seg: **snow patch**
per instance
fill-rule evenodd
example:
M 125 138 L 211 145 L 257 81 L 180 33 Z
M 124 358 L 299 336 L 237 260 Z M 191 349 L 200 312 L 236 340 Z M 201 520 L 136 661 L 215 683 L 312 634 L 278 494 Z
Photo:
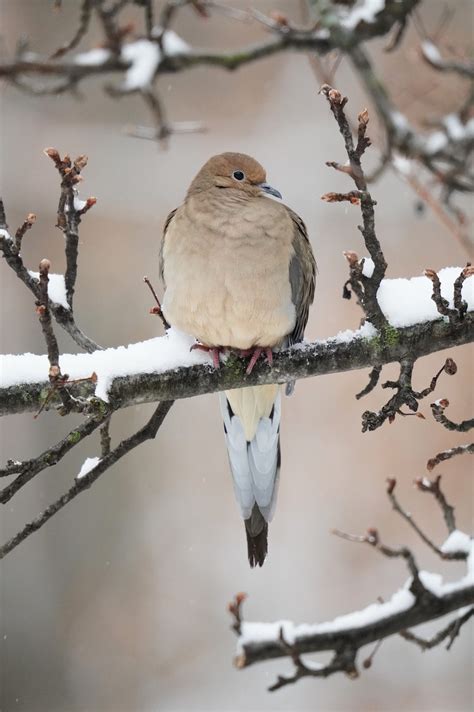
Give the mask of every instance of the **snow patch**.
M 149 87 L 152 82 L 162 57 L 160 47 L 157 41 L 151 41 L 147 39 L 141 39 L 123 46 L 121 53 L 121 58 L 132 65 L 126 72 L 123 88 L 128 91 Z M 164 33 L 162 40 L 162 46 L 165 55 L 170 56 L 186 52 L 190 49 L 189 45 L 182 40 L 174 31 L 169 30 Z M 161 28 L 154 28 L 154 35 L 157 36 L 161 33 Z
M 319 634 L 325 634 L 362 627 L 373 624 L 388 617 L 409 609 L 415 603 L 415 597 L 408 589 L 410 580 L 405 586 L 394 594 L 389 601 L 382 603 L 374 603 L 361 610 L 340 616 L 331 621 L 318 624 L 295 624 L 290 621 L 284 620 L 271 623 L 265 623 L 243 622 L 237 645 L 237 654 L 242 653 L 246 644 L 257 642 L 271 642 L 279 640 L 280 630 L 283 630 L 284 640 L 291 645 L 298 639 Z
M 462 531 L 455 529 L 449 536 L 440 548 L 443 553 L 452 553 L 461 551 L 470 554 L 472 545 L 472 538 Z
M 77 54 L 74 58 L 74 62 L 79 65 L 84 66 L 97 66 L 106 63 L 111 56 L 111 51 L 104 48 L 97 48 L 81 53 Z
M 373 276 L 374 268 L 375 270 L 375 265 L 371 257 L 365 257 L 361 259 L 363 259 L 362 273 L 365 277 L 370 278 Z M 362 260 L 359 261 L 361 264 Z
M 462 123 L 458 115 L 453 113 L 452 113 L 444 117 L 443 122 L 446 128 L 448 135 L 454 140 L 460 141 L 467 138 L 466 131 L 466 127 Z
M 68 310 L 70 308 L 67 301 L 65 281 L 63 274 L 54 274 L 50 273 L 49 276 L 48 291 L 48 295 L 52 302 L 61 306 Z M 29 271 L 29 275 L 39 281 L 39 272 Z
M 409 279 L 402 278 L 398 279 L 386 279 L 381 282 L 377 295 L 377 299 L 384 314 L 393 327 L 408 327 L 417 323 L 439 319 L 440 315 L 431 297 L 433 290 L 431 280 L 423 275 Z M 454 281 L 461 275 L 462 267 L 446 267 L 437 272 L 441 283 L 441 294 L 449 303 L 450 308 L 454 307 L 453 300 Z M 466 279 L 463 286 L 462 297 L 468 304 L 468 311 L 474 310 L 474 275 Z
M 210 359 L 206 353 L 196 350 L 190 351 L 190 347 L 195 341 L 192 337 L 171 328 L 165 336 L 129 345 L 97 351 L 91 354 L 62 354 L 59 359 L 62 372 L 69 374 L 71 380 L 90 377 L 94 371 L 98 378 L 95 392 L 96 396 L 107 402 L 108 392 L 114 378 L 147 373 L 160 373 L 176 368 L 208 363 Z M 0 387 L 7 387 L 23 383 L 48 382 L 49 363 L 46 355 L 36 355 L 27 353 L 20 355 L 6 355 L 0 357 Z
M 410 126 L 406 118 L 403 114 L 398 111 L 391 111 L 391 119 L 394 126 L 400 133 L 405 134 L 410 130 Z
M 91 471 L 100 461 L 100 457 L 94 457 L 90 458 L 87 458 L 82 465 L 80 470 L 75 479 L 81 479 Z
M 430 154 L 435 154 L 445 148 L 448 141 L 447 137 L 445 133 L 441 131 L 435 131 L 425 138 L 425 145 L 426 151 Z
M 412 171 L 412 161 L 408 159 L 400 154 L 394 153 L 392 157 L 392 164 L 396 171 L 397 171 L 404 176 L 409 176 Z
M 439 65 L 442 61 L 442 57 L 437 47 L 429 40 L 422 41 L 421 47 L 423 54 L 429 62 L 435 65 Z
M 362 4 L 352 9 L 350 13 L 346 17 L 342 19 L 341 23 L 344 27 L 352 29 L 356 27 L 361 21 L 368 23 L 372 23 L 376 20 L 375 16 L 385 8 L 385 0 L 363 0 Z
M 131 64 L 130 68 L 126 72 L 123 88 L 130 91 L 147 87 L 151 84 L 160 60 L 161 53 L 158 44 L 145 39 L 142 39 L 126 45 L 122 48 L 121 55 L 122 59 Z
M 81 210 L 86 206 L 87 202 L 88 201 L 80 199 L 76 194 L 73 201 L 74 208 L 77 212 Z

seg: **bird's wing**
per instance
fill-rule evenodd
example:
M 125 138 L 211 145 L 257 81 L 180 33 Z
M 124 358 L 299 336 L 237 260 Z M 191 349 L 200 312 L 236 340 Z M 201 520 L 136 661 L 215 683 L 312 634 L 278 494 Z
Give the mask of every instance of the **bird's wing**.
M 159 258 L 159 270 L 160 276 L 164 284 L 164 257 L 163 253 L 167 230 L 176 213 L 178 209 L 178 207 L 170 212 L 166 219 L 164 226 L 160 247 Z
M 308 320 L 309 308 L 314 298 L 316 274 L 316 263 L 309 240 L 306 227 L 302 219 L 291 209 L 287 208 L 288 212 L 293 224 L 294 234 L 292 245 L 294 250 L 294 254 L 291 259 L 289 269 L 289 277 L 291 286 L 292 300 L 296 310 L 296 321 L 293 331 L 288 336 L 289 345 L 302 341 L 306 325 Z

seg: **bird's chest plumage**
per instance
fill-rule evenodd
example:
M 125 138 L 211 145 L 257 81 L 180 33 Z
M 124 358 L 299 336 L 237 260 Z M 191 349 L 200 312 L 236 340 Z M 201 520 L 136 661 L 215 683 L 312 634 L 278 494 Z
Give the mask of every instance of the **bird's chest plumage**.
M 293 328 L 295 321 L 295 309 L 291 299 L 289 279 L 289 264 L 293 252 L 291 222 L 287 217 L 283 206 L 264 199 L 251 204 L 221 206 L 217 209 L 195 210 L 192 204 L 181 207 L 167 230 L 163 251 L 164 275 L 166 286 L 163 308 L 169 322 L 210 346 L 221 345 L 244 349 L 254 346 L 277 346 Z

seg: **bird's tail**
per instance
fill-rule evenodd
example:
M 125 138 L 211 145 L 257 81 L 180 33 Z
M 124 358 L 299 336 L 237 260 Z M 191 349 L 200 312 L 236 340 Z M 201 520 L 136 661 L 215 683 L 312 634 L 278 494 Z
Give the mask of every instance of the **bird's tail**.
M 228 391 L 220 394 L 220 400 L 227 446 L 235 493 L 244 520 L 247 539 L 248 557 L 251 567 L 263 565 L 267 552 L 268 523 L 272 518 L 276 502 L 281 457 L 279 436 L 281 412 L 281 395 L 279 387 L 274 385 L 266 385 Z

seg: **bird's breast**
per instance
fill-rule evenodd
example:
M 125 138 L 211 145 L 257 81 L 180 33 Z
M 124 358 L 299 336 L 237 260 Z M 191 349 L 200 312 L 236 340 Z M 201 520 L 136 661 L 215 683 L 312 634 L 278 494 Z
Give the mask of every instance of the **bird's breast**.
M 267 211 L 257 207 L 230 211 L 192 213 L 184 208 L 180 209 L 168 229 L 163 249 L 164 274 L 166 286 L 163 309 L 167 319 L 171 324 L 188 333 L 209 346 L 229 346 L 245 350 L 254 346 L 277 346 L 293 328 L 295 321 L 295 309 L 291 299 L 289 279 L 289 265 L 292 254 L 292 227 L 271 208 Z

